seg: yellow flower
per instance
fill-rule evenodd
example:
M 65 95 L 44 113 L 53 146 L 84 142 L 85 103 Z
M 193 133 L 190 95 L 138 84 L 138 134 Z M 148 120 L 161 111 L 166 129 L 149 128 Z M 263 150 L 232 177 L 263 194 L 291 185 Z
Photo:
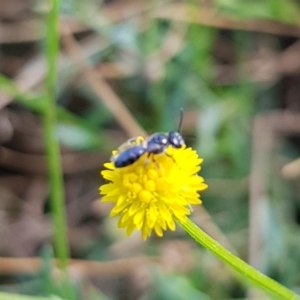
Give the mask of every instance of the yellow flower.
M 193 149 L 184 147 L 176 149 L 169 145 L 165 153 L 159 154 L 151 154 L 145 153 L 135 162 L 128 166 L 120 168 L 116 168 L 112 162 L 103 164 L 108 169 L 101 172 L 102 176 L 110 182 L 100 187 L 100 194 L 104 195 L 101 202 L 113 202 L 114 206 L 110 214 L 111 217 L 119 215 L 118 228 L 125 228 L 128 236 L 132 233 L 134 229 L 141 230 L 143 239 L 146 240 L 153 229 L 159 237 L 163 236 L 163 231 L 169 229 L 175 231 L 175 221 L 178 220 L 182 222 L 186 221 L 191 212 L 190 206 L 201 204 L 199 193 L 207 188 L 203 178 L 197 175 L 202 160 Z M 113 154 L 118 153 L 113 150 Z

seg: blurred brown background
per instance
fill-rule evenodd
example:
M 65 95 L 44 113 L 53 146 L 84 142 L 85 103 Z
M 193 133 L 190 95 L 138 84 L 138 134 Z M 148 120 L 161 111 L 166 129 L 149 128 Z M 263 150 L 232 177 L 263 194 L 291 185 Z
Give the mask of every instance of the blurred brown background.
M 203 195 L 203 207 L 194 208 L 193 220 L 223 245 L 254 266 L 283 284 L 299 292 L 300 246 L 299 231 L 300 205 L 300 112 L 300 9 L 299 2 L 290 0 L 232 1 L 158 1 L 126 0 L 104 1 L 61 0 L 60 43 L 58 62 L 58 78 L 56 89 L 57 138 L 61 145 L 61 162 L 63 171 L 68 238 L 72 260 L 69 269 L 75 299 L 269 299 L 265 295 L 245 285 L 225 266 L 205 250 L 199 248 L 180 230 L 166 234 L 162 240 L 154 236 L 146 243 L 142 241 L 139 233 L 127 238 L 122 230 L 117 229 L 116 220 L 108 218 L 110 206 L 99 201 L 98 188 L 102 182 L 99 173 L 113 149 L 130 137 L 158 131 L 169 131 L 177 128 L 180 107 L 185 108 L 183 134 L 188 145 L 193 146 L 204 160 L 202 173 L 210 187 Z M 43 122 L 45 97 L 47 17 L 51 1 L 0 0 L 0 262 L 0 290 L 31 295 L 64 297 L 59 285 L 59 271 L 51 267 L 55 254 L 52 247 L 53 236 Z

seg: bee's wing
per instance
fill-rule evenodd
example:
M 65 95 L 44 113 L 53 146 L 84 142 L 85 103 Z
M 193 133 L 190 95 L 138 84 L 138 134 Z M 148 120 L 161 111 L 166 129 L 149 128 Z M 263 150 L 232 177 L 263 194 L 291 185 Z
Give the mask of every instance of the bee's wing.
M 137 137 L 131 138 L 127 140 L 127 141 L 120 145 L 118 149 L 117 148 L 117 153 L 120 153 L 126 150 L 127 149 L 131 148 L 137 145 L 142 143 L 145 139 L 143 137 L 139 136 Z
M 125 151 L 145 142 L 145 140 L 143 137 L 139 136 L 138 137 L 134 137 L 129 139 L 125 142 L 119 146 L 115 154 L 111 156 L 110 161 L 115 162 L 116 160 L 120 155 L 121 154 L 125 152 Z

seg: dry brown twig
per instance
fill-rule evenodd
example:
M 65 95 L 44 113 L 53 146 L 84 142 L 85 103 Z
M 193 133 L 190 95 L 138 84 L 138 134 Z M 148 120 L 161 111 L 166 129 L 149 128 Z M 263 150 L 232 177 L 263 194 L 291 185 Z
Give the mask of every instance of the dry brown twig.
M 281 134 L 300 133 L 300 114 L 283 111 L 276 112 L 273 112 L 266 115 L 257 116 L 254 121 L 253 130 L 253 138 L 252 161 L 250 177 L 250 220 L 249 263 L 255 267 L 259 267 L 261 258 L 262 236 L 262 231 L 261 229 L 263 225 L 262 216 L 262 209 L 263 201 L 268 201 L 268 173 L 270 169 L 271 159 L 271 155 L 274 145 L 275 134 Z
M 20 152 L 4 147 L 0 147 L 0 165 L 9 168 L 9 169 L 27 173 L 30 174 L 44 174 L 47 172 L 46 155 L 31 154 Z M 70 174 L 74 173 L 87 171 L 96 169 L 105 162 L 105 158 L 99 155 L 99 153 L 82 153 L 84 152 L 79 153 L 73 152 L 75 153 L 66 153 L 62 155 L 62 165 L 64 174 Z
M 249 263 L 256 268 L 260 267 L 263 259 L 262 250 L 263 249 L 264 235 L 263 230 L 266 217 L 264 213 L 265 209 L 269 204 L 268 185 L 269 172 L 271 164 L 272 151 L 275 143 L 275 134 L 281 134 L 300 133 L 300 114 L 278 111 L 280 112 L 273 112 L 266 115 L 257 116 L 254 120 L 253 131 L 253 137 L 252 160 L 250 177 L 249 192 L 250 196 L 249 203 L 250 218 L 249 235 Z M 250 299 L 256 299 L 258 291 L 250 289 L 249 294 Z M 292 172 L 294 174 L 295 170 L 293 165 Z M 299 162 L 296 165 L 300 167 Z
M 62 39 L 65 48 L 74 62 L 77 64 L 83 74 L 85 79 L 92 88 L 95 91 L 99 98 L 113 114 L 117 121 L 130 137 L 135 136 L 146 136 L 146 132 L 139 125 L 134 119 L 125 106 L 122 101 L 104 79 L 100 73 L 90 66 L 88 62 L 85 58 L 83 54 L 80 46 L 75 40 L 72 35 L 70 31 L 66 26 L 62 25 L 60 30 L 63 32 Z
M 37 18 L 35 17 L 28 20 L 20 20 L 13 22 L 0 23 L 0 44 L 11 43 L 17 43 L 37 41 L 45 37 L 46 31 L 44 30 L 44 24 L 45 20 L 42 18 Z M 106 18 L 107 21 L 102 22 L 102 26 L 112 25 L 127 19 L 133 18 L 151 8 L 150 6 L 138 0 L 129 0 L 124 3 L 118 2 L 107 5 L 102 5 L 98 12 L 99 20 Z M 91 28 L 80 20 L 68 18 L 63 18 L 61 21 L 71 30 L 73 34 L 91 31 Z
M 174 57 L 184 46 L 184 36 L 186 32 L 188 25 L 180 23 L 173 22 L 164 39 L 163 43 L 160 48 L 149 56 L 146 61 L 146 74 L 149 79 L 155 81 L 159 79 L 164 76 L 164 69 L 165 63 Z
M 195 23 L 216 28 L 261 32 L 280 35 L 289 36 L 300 37 L 300 27 L 295 25 L 285 24 L 281 22 L 258 19 L 236 19 L 222 14 L 213 8 L 209 8 L 198 5 L 199 6 L 183 3 L 166 4 L 163 9 L 158 9 L 153 13 L 154 17 L 158 18 L 184 22 Z
M 35 89 L 37 86 L 43 82 L 45 77 L 46 71 L 46 66 L 45 59 L 43 55 L 36 55 L 33 59 L 29 60 L 13 79 L 14 82 L 21 92 L 28 92 Z M 84 56 L 88 57 L 106 48 L 108 45 L 105 40 L 94 37 L 90 37 L 92 38 L 88 38 L 82 42 L 82 51 L 84 52 Z M 59 72 L 71 67 L 75 64 L 61 53 L 59 53 L 58 60 L 58 66 Z M 13 98 L 1 92 L 0 95 L 0 109 L 1 109 L 12 102 Z
M 272 118 L 272 122 L 274 129 L 278 131 L 283 134 L 296 134 L 300 135 L 300 113 L 286 112 L 284 113 L 275 113 Z M 299 177 L 300 175 L 300 159 L 296 159 L 291 162 L 287 163 L 282 169 L 281 172 L 282 176 L 288 179 L 295 179 Z M 278 123 L 278 118 L 280 118 L 280 120 Z M 299 44 L 296 46 L 299 47 Z
M 253 130 L 252 163 L 251 167 L 249 187 L 249 196 L 250 194 L 249 205 L 250 224 L 249 231 L 249 262 L 253 267 L 259 268 L 262 259 L 261 255 L 263 235 L 261 228 L 263 227 L 262 212 L 262 206 L 264 202 L 268 202 L 268 188 L 267 173 L 270 168 L 271 158 L 270 152 L 271 153 L 273 145 L 273 130 L 269 118 L 265 116 L 259 116 L 254 119 Z
M 127 258 L 107 262 L 91 261 L 71 259 L 69 262 L 68 270 L 71 277 L 90 277 L 101 276 L 105 278 L 108 278 L 129 273 L 134 267 L 142 264 L 146 264 L 157 260 L 157 258 L 153 258 L 142 256 L 139 257 Z M 39 272 L 41 270 L 43 262 L 40 258 L 5 258 L 1 257 L 0 260 L 0 275 L 13 275 L 35 273 Z M 52 265 L 55 269 L 57 262 L 54 258 L 52 261 Z
M 236 30 L 255 31 L 281 35 L 294 36 L 299 37 L 300 33 L 299 27 L 295 25 L 290 25 L 279 22 L 264 20 L 240 20 L 232 18 L 222 14 L 215 9 L 202 6 L 198 6 L 181 3 L 167 4 L 163 2 L 158 7 L 149 5 L 149 3 L 137 0 L 129 0 L 125 2 L 117 1 L 107 5 L 102 5 L 98 15 L 100 20 L 103 15 L 108 21 L 102 25 L 109 25 L 118 23 L 125 20 L 138 17 L 142 18 L 145 13 L 153 10 L 155 18 L 171 19 L 175 21 L 194 22 L 208 26 Z M 28 20 L 11 23 L 0 24 L 0 43 L 27 42 L 38 40 L 44 37 L 45 32 L 41 30 L 43 21 L 39 18 Z M 88 26 L 77 20 L 73 19 L 65 19 L 64 21 L 73 33 L 78 33 L 91 30 Z
M 282 176 L 288 179 L 295 179 L 299 177 L 300 177 L 300 158 L 299 158 L 285 165 L 282 169 Z

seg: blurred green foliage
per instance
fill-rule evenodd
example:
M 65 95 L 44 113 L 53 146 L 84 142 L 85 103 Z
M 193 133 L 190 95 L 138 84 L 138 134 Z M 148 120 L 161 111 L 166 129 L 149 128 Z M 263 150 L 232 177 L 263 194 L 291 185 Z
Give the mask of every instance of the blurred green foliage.
M 65 15 L 79 19 L 93 29 L 106 43 L 106 47 L 89 58 L 90 64 L 95 66 L 103 62 L 120 62 L 127 55 L 136 67 L 133 75 L 113 80 L 111 85 L 130 110 L 135 118 L 148 132 L 176 130 L 180 107 L 197 113 L 196 127 L 185 133 L 195 138 L 186 138 L 204 158 L 202 174 L 211 187 L 203 196 L 205 207 L 212 216 L 214 221 L 235 247 L 240 256 L 247 260 L 247 239 L 248 223 L 249 178 L 252 154 L 252 139 L 251 134 L 253 119 L 258 114 L 281 108 L 278 90 L 279 81 L 261 82 L 242 76 L 241 66 L 247 62 L 246 55 L 255 50 L 255 43 L 261 38 L 271 39 L 276 46 L 280 44 L 281 36 L 210 27 L 197 24 L 180 24 L 184 29 L 184 44 L 175 56 L 163 64 L 163 75 L 153 79 L 147 72 L 147 58 L 161 47 L 170 28 L 174 25 L 172 21 L 149 17 L 150 22 L 141 28 L 137 16 L 116 24 L 102 14 L 97 1 L 62 1 L 62 10 Z M 268 179 L 268 200 L 262 202 L 261 211 L 263 215 L 263 263 L 260 269 L 285 285 L 300 291 L 299 282 L 300 259 L 299 222 L 294 208 L 299 206 L 299 182 L 286 182 L 280 177 L 278 164 L 299 156 L 299 149 L 285 140 L 273 154 L 275 163 Z M 56 106 L 58 139 L 65 145 L 79 151 L 103 151 L 108 157 L 113 143 L 103 135 L 104 129 L 119 128 L 114 118 L 88 85 L 61 84 L 76 76 L 71 72 L 59 72 L 56 94 L 57 102 Z M 140 299 L 242 299 L 247 296 L 245 289 L 227 269 L 220 269 L 228 279 L 220 278 L 216 259 L 199 248 L 196 252 L 199 259 L 190 274 L 168 276 L 158 272 L 153 276 L 153 286 Z M 220 0 L 214 2 L 216 11 L 237 20 L 270 20 L 299 25 L 299 4 L 291 0 L 230 1 Z M 0 88 L 23 107 L 36 114 L 44 115 L 46 107 L 44 93 L 21 92 L 14 82 L 1 74 Z M 216 52 L 223 49 L 216 49 L 217 41 L 221 36 L 234 46 L 231 62 L 238 80 L 223 84 L 216 83 Z M 18 291 L 24 293 L 34 290 L 41 295 L 61 295 L 47 269 L 31 279 L 21 277 Z M 91 259 L 99 249 L 98 243 L 91 243 L 91 248 L 86 250 L 86 259 Z M 73 112 L 68 109 L 75 96 L 85 104 Z M 100 293 L 92 292 L 86 299 L 108 299 Z M 110 257 L 109 248 L 101 252 L 102 260 Z M 160 1 L 149 1 L 149 7 L 160 3 Z M 74 289 L 79 295 L 79 286 L 74 285 Z M 4 284 L 0 290 L 9 290 Z

